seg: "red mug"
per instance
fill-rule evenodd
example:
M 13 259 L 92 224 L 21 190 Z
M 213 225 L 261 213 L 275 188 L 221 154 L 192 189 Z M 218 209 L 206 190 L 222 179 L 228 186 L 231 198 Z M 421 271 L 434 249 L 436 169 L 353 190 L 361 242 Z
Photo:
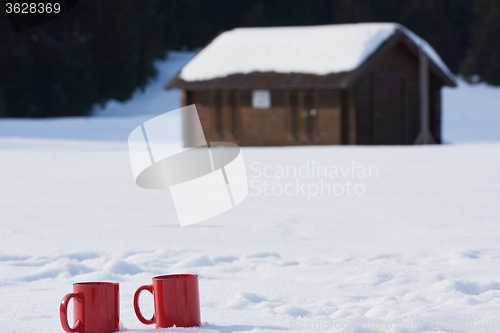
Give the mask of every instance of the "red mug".
M 166 328 L 174 326 L 179 327 L 192 327 L 201 325 L 198 280 L 198 275 L 192 274 L 177 274 L 173 275 L 167 275 L 154 277 L 151 285 L 146 285 L 142 286 L 135 292 L 134 299 L 134 309 L 137 316 L 140 321 L 147 325 L 155 324 L 157 328 Z M 144 318 L 139 307 L 139 295 L 143 290 L 147 290 L 153 294 L 155 311 L 151 319 Z
M 62 299 L 60 307 L 60 319 L 63 329 L 67 332 L 106 333 L 115 332 L 119 330 L 119 284 L 106 282 L 88 282 L 84 283 L 73 283 L 73 293 L 68 294 Z M 73 305 L 74 323 L 73 327 L 69 326 L 67 315 L 67 309 L 70 298 L 74 299 Z

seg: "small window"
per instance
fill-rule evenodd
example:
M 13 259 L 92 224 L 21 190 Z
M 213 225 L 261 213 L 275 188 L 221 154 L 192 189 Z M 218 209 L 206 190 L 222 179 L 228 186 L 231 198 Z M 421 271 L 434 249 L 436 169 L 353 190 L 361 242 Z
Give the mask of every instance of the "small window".
M 253 90 L 252 93 L 252 106 L 253 108 L 262 109 L 266 109 L 271 107 L 271 95 L 269 90 Z

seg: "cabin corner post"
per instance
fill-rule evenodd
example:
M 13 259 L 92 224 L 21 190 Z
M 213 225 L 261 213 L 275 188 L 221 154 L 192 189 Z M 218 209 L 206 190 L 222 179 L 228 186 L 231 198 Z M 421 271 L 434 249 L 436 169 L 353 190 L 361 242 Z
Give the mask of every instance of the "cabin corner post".
M 287 141 L 290 142 L 294 140 L 293 129 L 292 123 L 294 120 L 292 119 L 293 115 L 293 114 L 292 110 L 293 106 L 290 100 L 292 98 L 291 96 L 292 92 L 289 90 L 285 90 L 284 93 L 284 103 L 285 113 L 284 130 L 286 134 L 287 132 Z
M 242 134 L 242 130 L 241 119 L 242 118 L 241 111 L 241 94 L 240 90 L 235 90 L 234 93 L 234 135 L 236 142 L 237 143 Z
M 357 144 L 357 132 L 356 128 L 357 118 L 357 112 L 354 94 L 354 92 L 352 89 L 349 93 L 349 113 L 348 111 L 349 119 L 349 145 L 353 145 Z
M 188 94 L 186 90 L 185 89 L 181 89 L 180 91 L 181 97 L 181 107 L 183 107 L 188 105 L 188 99 L 187 94 Z
M 424 51 L 421 43 L 419 46 L 419 80 L 420 112 L 420 131 L 414 144 L 431 144 L 436 143 L 430 131 L 429 120 L 430 122 L 429 105 L 429 61 L 428 57 Z
M 186 106 L 181 109 L 182 125 L 182 132 L 183 146 L 187 148 L 198 147 L 207 145 L 204 133 L 195 105 L 192 105 Z
M 341 137 L 341 144 L 346 145 L 355 145 L 357 140 L 356 139 L 356 116 L 355 99 L 354 95 L 353 88 L 349 89 L 343 89 L 339 90 L 340 105 Z
M 319 103 L 319 94 L 318 90 L 313 90 L 312 95 L 313 105 L 312 106 L 313 110 L 311 110 L 312 124 L 312 140 L 315 142 L 321 142 L 321 137 L 319 129 L 319 114 L 320 110 Z

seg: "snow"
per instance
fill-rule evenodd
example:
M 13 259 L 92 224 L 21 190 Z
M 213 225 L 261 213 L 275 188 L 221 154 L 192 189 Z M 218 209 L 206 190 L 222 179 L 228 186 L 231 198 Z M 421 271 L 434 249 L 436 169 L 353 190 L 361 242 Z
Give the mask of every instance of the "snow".
M 157 62 L 155 65 L 158 70 L 158 76 L 148 85 L 144 91 L 136 90 L 131 99 L 125 102 L 119 102 L 111 99 L 104 107 L 95 107 L 92 111 L 94 117 L 68 117 L 41 119 L 36 121 L 24 119 L 0 119 L 0 136 L 33 138 L 92 140 L 121 141 L 127 140 L 128 136 L 133 129 L 155 116 L 180 107 L 180 94 L 178 90 L 164 90 L 164 86 L 197 52 L 170 51 L 167 60 Z M 177 118 L 177 123 L 171 128 L 166 137 L 175 140 L 181 140 L 181 119 Z
M 498 239 L 500 144 L 415 147 L 331 147 L 247 148 L 243 150 L 248 173 L 253 185 L 249 197 L 232 211 L 201 224 L 221 227 L 174 228 L 177 220 L 170 196 L 165 191 L 143 190 L 134 185 L 125 143 L 116 143 L 4 138 L 0 140 L 2 168 L 0 190 L 2 231 L 0 235 L 0 332 L 59 332 L 58 305 L 62 296 L 71 291 L 71 284 L 80 281 L 115 281 L 121 284 L 121 323 L 127 329 L 138 332 L 146 328 L 136 319 L 132 309 L 133 292 L 141 285 L 149 283 L 152 276 L 170 273 L 195 273 L 200 275 L 200 283 L 203 330 L 207 332 L 255 331 L 287 331 L 297 322 L 368 320 L 394 323 L 468 318 L 495 319 L 500 305 L 500 254 Z M 268 181 L 274 188 L 295 184 L 296 178 L 257 177 L 257 169 L 305 165 L 306 161 L 328 166 L 377 166 L 380 177 L 325 179 L 330 185 L 348 181 L 366 186 L 365 195 L 317 195 L 307 199 L 306 195 L 265 195 L 263 182 Z M 298 178 L 305 185 L 320 183 L 316 178 Z
M 61 332 L 58 310 L 62 296 L 72 291 L 72 283 L 86 281 L 114 281 L 120 283 L 121 326 L 130 332 L 279 332 L 311 327 L 334 331 L 342 324 L 348 332 L 385 332 L 389 322 L 395 331 L 463 331 L 458 324 L 448 329 L 449 321 L 472 320 L 475 326 L 497 323 L 500 304 L 500 258 L 498 217 L 500 213 L 500 136 L 497 107 L 500 89 L 483 85 L 472 86 L 460 81 L 458 89 L 445 89 L 443 98 L 445 140 L 460 144 L 394 147 L 333 146 L 242 148 L 250 185 L 249 196 L 233 210 L 193 227 L 180 228 L 170 194 L 166 191 L 141 189 L 134 184 L 126 143 L 129 132 L 151 115 L 120 117 L 88 117 L 45 120 L 0 119 L 0 299 L 0 332 Z M 150 283 L 152 277 L 171 273 L 199 273 L 202 328 L 157 330 L 139 323 L 133 311 L 133 294 L 139 286 Z M 145 316 L 153 312 L 152 296 L 143 292 L 140 303 Z M 180 140 L 179 123 L 172 123 L 172 150 Z M 177 104 L 151 103 L 157 110 L 178 108 Z M 326 190 L 336 185 L 345 190 L 341 196 Z M 358 172 L 371 167 L 378 171 L 364 177 Z M 133 101 L 116 106 L 116 114 L 130 106 Z M 328 166 L 329 174 L 317 178 L 317 171 Z M 288 187 L 294 190 L 291 195 L 276 193 Z M 162 68 L 180 66 L 181 61 L 170 65 L 169 58 Z M 160 101 L 151 93 L 147 99 Z
M 462 80 L 458 80 L 458 88 L 449 88 L 445 87 L 442 92 L 443 102 L 443 121 L 444 123 L 443 130 L 446 141 L 455 143 L 500 141 L 500 87 L 490 86 L 484 83 L 476 84 L 468 84 Z
M 449 70 L 432 47 L 425 41 L 406 28 L 396 23 L 359 23 L 355 24 L 325 25 L 321 26 L 249 28 L 238 28 L 223 33 L 215 39 L 191 60 L 181 71 L 180 78 L 186 81 L 208 80 L 233 74 L 257 72 L 302 73 L 322 75 L 347 71 L 351 71 L 357 68 L 389 38 L 398 30 L 402 31 L 418 45 L 422 42 L 422 47 L 427 54 L 444 72 L 453 77 Z
M 97 116 L 121 116 L 154 115 L 159 115 L 171 110 L 172 106 L 174 109 L 180 107 L 180 94 L 178 90 L 165 90 L 164 86 L 196 53 L 196 51 L 187 52 L 185 51 L 169 51 L 167 61 L 156 61 L 155 66 L 158 71 L 157 77 L 148 85 L 144 91 L 139 90 L 135 92 L 130 100 L 124 103 L 114 100 L 110 101 L 103 107 L 94 107 L 93 114 Z
M 0 120 L 0 136 L 11 137 L 58 139 L 91 140 L 118 141 L 125 141 L 132 130 L 154 116 L 155 115 L 142 115 L 119 117 L 71 117 L 51 118 L 35 120 L 18 118 L 18 119 L 9 118 Z M 181 138 L 181 118 L 177 119 L 177 126 L 172 126 L 168 133 L 172 140 Z M 168 112 L 162 108 L 168 108 L 168 104 L 161 104 L 161 111 Z

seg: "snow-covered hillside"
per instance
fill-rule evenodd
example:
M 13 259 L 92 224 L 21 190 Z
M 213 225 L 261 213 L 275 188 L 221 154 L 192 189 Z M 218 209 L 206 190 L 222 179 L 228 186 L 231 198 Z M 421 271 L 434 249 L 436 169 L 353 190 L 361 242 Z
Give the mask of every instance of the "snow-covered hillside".
M 453 143 L 482 142 L 496 142 L 500 141 L 500 87 L 490 86 L 484 83 L 471 85 L 459 79 L 457 88 L 443 88 L 443 133 L 445 141 Z
M 178 90 L 165 90 L 164 87 L 167 82 L 175 76 L 178 72 L 197 52 L 192 52 L 170 51 L 168 55 L 167 59 L 163 61 L 158 61 L 155 65 L 158 71 L 158 75 L 147 87 L 143 92 L 138 91 L 132 96 L 131 100 L 122 103 L 115 101 L 108 102 L 104 108 L 97 107 L 93 112 L 95 116 L 117 116 L 158 115 L 163 113 L 180 107 L 180 95 Z
M 141 324 L 134 315 L 132 300 L 135 290 L 156 275 L 175 273 L 199 273 L 202 328 L 162 330 L 168 332 L 268 332 L 299 331 L 398 332 L 451 332 L 499 328 L 500 288 L 500 254 L 498 217 L 500 213 L 500 127 L 498 122 L 499 88 L 461 84 L 457 90 L 444 90 L 444 134 L 450 145 L 393 147 L 369 147 L 355 146 L 242 148 L 251 192 L 244 202 L 231 211 L 192 227 L 180 228 L 169 191 L 141 189 L 134 184 L 126 142 L 129 132 L 148 118 L 179 106 L 176 96 L 163 99 L 161 87 L 167 74 L 127 104 L 111 103 L 95 117 L 40 120 L 0 119 L 0 332 L 63 332 L 59 322 L 59 302 L 76 281 L 115 281 L 120 283 L 121 327 L 132 332 L 159 331 Z M 161 66 L 172 74 L 169 60 L 178 67 L 193 55 L 178 53 Z M 145 315 L 153 312 L 152 297 L 144 292 L 140 303 Z M 171 127 L 172 141 L 180 141 L 180 122 Z M 323 166 L 329 172 L 317 176 Z M 144 104 L 149 108 L 134 114 Z M 128 116 L 118 117 L 123 109 Z
M 194 56 L 195 52 L 187 52 L 171 51 L 166 61 L 157 62 L 158 75 L 144 91 L 136 91 L 131 100 L 122 103 L 114 100 L 108 102 L 104 108 L 96 107 L 93 111 L 94 117 L 75 117 L 43 119 L 0 119 L 0 137 L 38 138 L 113 141 L 126 141 L 131 131 L 139 125 L 155 116 L 180 107 L 180 93 L 176 90 L 166 91 L 163 87 L 182 67 L 188 61 Z M 173 124 L 169 131 L 172 140 L 181 140 L 181 120 L 178 118 L 178 122 Z

